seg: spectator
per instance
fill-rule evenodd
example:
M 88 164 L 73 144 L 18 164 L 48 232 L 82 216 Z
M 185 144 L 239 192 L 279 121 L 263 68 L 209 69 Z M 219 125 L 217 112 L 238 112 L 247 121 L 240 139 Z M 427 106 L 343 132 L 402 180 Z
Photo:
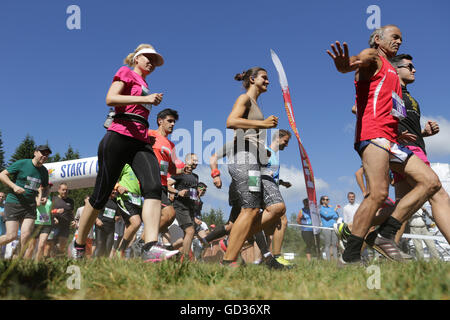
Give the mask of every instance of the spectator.
M 344 223 L 352 225 L 354 215 L 360 204 L 356 202 L 355 201 L 355 193 L 353 192 L 348 192 L 347 198 L 349 202 L 348 204 L 344 206 L 343 211 L 343 219 Z
M 319 233 L 315 235 L 312 228 L 301 226 L 300 228 L 302 237 L 306 245 L 306 256 L 308 261 L 311 261 L 311 257 L 312 255 L 316 257 L 319 255 L 320 241 Z M 311 213 L 310 212 L 308 199 L 306 197 L 303 202 L 304 207 L 300 210 L 296 220 L 298 224 L 303 225 L 312 225 Z
M 322 196 L 320 199 L 321 208 L 320 206 L 320 215 L 321 219 L 322 227 L 333 228 L 333 225 L 336 223 L 339 216 L 337 213 L 338 206 L 332 208 L 329 204 L 329 196 Z M 321 233 L 323 237 L 324 243 L 324 250 L 326 255 L 326 259 L 329 260 L 331 259 L 331 255 L 333 255 L 334 259 L 337 259 L 337 236 L 333 230 L 324 229 Z
M 424 235 L 431 236 L 432 234 L 428 231 L 427 226 L 425 221 L 426 221 L 428 213 L 426 209 L 422 208 L 417 211 L 417 212 L 413 214 L 409 221 L 410 230 L 411 234 L 420 235 Z M 428 239 L 424 240 L 420 239 L 412 239 L 416 250 L 416 255 L 417 259 L 424 259 L 424 250 L 422 241 L 424 241 L 427 247 L 430 254 L 430 259 L 440 259 L 440 256 L 435 244 L 434 240 Z
M 67 241 L 69 236 L 71 226 L 74 227 L 76 226 L 73 213 L 74 207 L 74 200 L 68 197 L 68 185 L 65 183 L 61 183 L 58 188 L 58 195 L 53 197 L 52 204 L 53 202 L 52 213 L 55 219 L 56 217 L 54 228 L 54 237 L 53 239 L 54 243 L 57 247 L 57 252 L 64 256 L 67 245 Z

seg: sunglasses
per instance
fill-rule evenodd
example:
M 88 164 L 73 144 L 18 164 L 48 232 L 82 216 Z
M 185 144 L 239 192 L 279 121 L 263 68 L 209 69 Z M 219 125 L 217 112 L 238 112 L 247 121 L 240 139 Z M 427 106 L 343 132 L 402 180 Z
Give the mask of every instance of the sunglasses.
M 397 67 L 400 68 L 407 68 L 411 71 L 416 68 L 414 66 L 412 63 L 407 64 L 409 65 L 401 65 Z
M 329 199 L 328 198 L 324 198 L 323 201 L 329 201 Z

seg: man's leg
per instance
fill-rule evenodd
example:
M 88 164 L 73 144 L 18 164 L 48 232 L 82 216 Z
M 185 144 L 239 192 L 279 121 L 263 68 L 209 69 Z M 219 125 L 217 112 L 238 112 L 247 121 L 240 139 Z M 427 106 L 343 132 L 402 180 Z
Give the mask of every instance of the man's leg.
M 410 218 L 413 214 L 419 210 L 428 199 L 430 199 L 430 203 L 435 205 L 433 212 L 442 217 L 449 214 L 448 212 L 444 213 L 443 210 L 450 209 L 450 203 L 446 202 L 433 202 L 430 198 L 440 190 L 441 186 L 440 182 L 434 171 L 423 162 L 419 157 L 412 155 L 405 164 L 392 163 L 391 165 L 395 171 L 399 172 L 406 175 L 408 183 L 413 186 L 411 190 L 400 199 L 396 204 L 392 217 L 399 222 L 402 223 Z M 448 235 L 450 235 L 450 225 L 446 228 L 449 232 Z M 380 232 L 382 235 L 384 226 L 382 226 Z
M 100 211 L 101 210 L 94 209 L 88 200 L 84 207 L 79 223 L 78 233 L 77 240 L 76 238 L 75 243 L 81 245 L 85 245 L 86 243 L 87 237 L 97 218 Z
M 361 256 L 360 252 L 366 235 L 379 208 L 381 207 L 388 195 L 389 181 L 389 154 L 384 150 L 370 143 L 362 152 L 362 160 L 363 166 L 370 192 L 364 199 L 355 214 L 352 227 L 352 232 L 348 239 L 346 248 L 342 256 L 344 261 L 349 262 L 360 260 Z
M 21 228 L 21 246 L 22 244 L 21 252 L 25 253 L 27 251 L 32 233 L 34 228 L 34 219 L 26 218 L 25 218 L 22 223 Z M 30 257 L 25 257 L 28 258 Z
M 272 248 L 272 252 L 274 256 L 279 256 L 281 253 L 282 246 L 286 229 L 287 227 L 288 221 L 285 213 L 284 215 L 280 218 L 281 219 L 281 223 L 276 227 L 274 232 L 273 235 Z
M 193 226 L 191 225 L 184 229 L 185 234 L 183 240 L 182 254 L 187 258 L 191 249 L 192 242 L 194 237 L 195 230 Z

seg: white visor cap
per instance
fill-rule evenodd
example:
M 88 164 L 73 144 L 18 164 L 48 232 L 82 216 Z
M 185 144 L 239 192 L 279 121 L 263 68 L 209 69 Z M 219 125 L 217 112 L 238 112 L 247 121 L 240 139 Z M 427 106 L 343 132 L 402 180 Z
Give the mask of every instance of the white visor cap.
M 150 54 L 154 56 L 155 58 L 155 64 L 156 66 L 160 66 L 164 64 L 164 60 L 162 56 L 153 49 L 151 48 L 145 48 L 140 50 L 134 55 L 133 60 L 138 56 L 142 54 Z

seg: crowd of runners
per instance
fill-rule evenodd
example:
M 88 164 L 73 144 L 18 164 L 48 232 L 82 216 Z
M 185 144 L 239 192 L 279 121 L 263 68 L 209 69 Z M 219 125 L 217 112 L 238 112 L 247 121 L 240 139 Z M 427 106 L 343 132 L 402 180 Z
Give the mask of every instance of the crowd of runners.
M 278 127 L 278 116 L 264 116 L 258 104 L 259 97 L 268 90 L 269 78 L 266 69 L 254 67 L 236 75 L 234 80 L 241 81 L 246 92 L 238 96 L 226 120 L 226 127 L 234 130 L 234 139 L 210 157 L 211 181 L 201 181 L 195 172 L 198 162 L 197 154 L 189 153 L 182 161 L 177 158 L 174 144 L 168 138 L 179 118 L 178 111 L 168 108 L 160 111 L 156 118 L 157 130 L 150 130 L 149 113 L 164 100 L 164 93 L 150 93 L 147 78 L 158 67 L 164 65 L 164 59 L 151 45 L 141 44 L 124 59 L 125 64 L 115 74 L 106 96 L 106 104 L 114 109 L 114 114 L 98 147 L 98 173 L 93 191 L 74 215 L 74 201 L 69 198 L 67 184 L 58 185 L 58 195 L 49 200 L 49 177 L 44 165 L 52 151 L 47 145 L 36 147 L 33 159 L 19 160 L 0 173 L 0 181 L 11 189 L 5 203 L 6 234 L 0 237 L 0 247 L 16 239 L 19 233 L 24 257 L 39 259 L 46 256 L 67 254 L 67 246 L 73 259 L 81 259 L 87 256 L 137 257 L 147 262 L 156 262 L 168 259 L 196 259 L 195 247 L 205 248 L 218 238 L 224 254 L 221 264 L 232 267 L 238 266 L 240 253 L 245 243 L 255 243 L 260 251 L 257 261 L 274 269 L 290 268 L 291 264 L 281 256 L 282 243 L 287 226 L 286 207 L 279 187 L 289 188 L 291 183 L 280 179 L 279 152 L 288 146 L 291 135 L 290 130 L 280 129 L 267 143 L 266 130 Z M 375 30 L 370 36 L 369 47 L 353 57 L 349 55 L 348 44 L 336 42 L 328 52 L 338 72 L 355 72 L 356 103 L 353 110 L 356 115 L 355 149 L 361 158 L 362 166 L 358 178 L 364 197 L 351 222 L 337 220 L 337 209 L 328 205 L 328 196 L 321 197 L 319 209 L 323 225 L 335 229 L 323 231 L 328 254 L 337 257 L 333 243 L 339 242 L 343 250 L 340 264 L 364 264 L 361 253 L 366 245 L 390 260 L 399 261 L 410 258 L 399 249 L 398 240 L 408 220 L 429 200 L 436 224 L 446 240 L 450 241 L 450 199 L 427 160 L 424 137 L 437 134 L 440 128 L 436 122 L 430 121 L 421 129 L 419 105 L 407 90 L 407 85 L 415 81 L 415 70 L 411 54 L 396 55 L 402 43 L 402 33 L 396 25 L 387 25 Z M 228 223 L 209 229 L 201 219 L 202 197 L 211 183 L 217 188 L 222 188 L 222 174 L 217 164 L 220 158 L 226 158 L 228 172 L 232 179 L 228 192 L 231 210 Z M 307 245 L 307 258 L 317 250 L 316 233 L 309 227 L 304 227 L 301 231 Z M 297 221 L 303 225 L 311 225 L 311 212 L 307 199 Z M 387 199 L 391 182 L 395 189 L 395 200 Z M 68 243 L 70 227 L 78 229 L 73 240 Z

